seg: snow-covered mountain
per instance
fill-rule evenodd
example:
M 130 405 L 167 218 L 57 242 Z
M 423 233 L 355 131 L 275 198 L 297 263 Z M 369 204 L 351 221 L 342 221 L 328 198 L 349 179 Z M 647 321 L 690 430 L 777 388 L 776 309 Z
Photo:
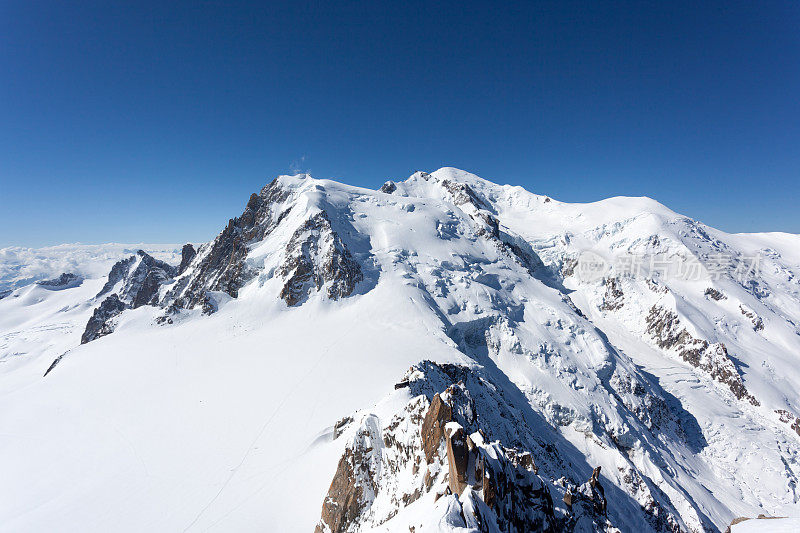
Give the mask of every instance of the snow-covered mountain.
M 737 517 L 800 515 L 800 236 L 787 234 L 729 235 L 675 213 L 648 198 L 614 198 L 590 204 L 568 204 L 445 167 L 370 191 L 304 175 L 279 177 L 250 198 L 242 215 L 232 220 L 212 242 L 196 246 L 133 250 L 110 259 L 101 248 L 102 275 L 88 268 L 57 268 L 44 283 L 23 260 L 0 265 L 9 290 L 0 301 L 0 463 L 7 481 L 0 490 L 0 530 L 173 531 L 722 531 Z
M 31 248 L 13 247 L 0 248 L 0 293 L 39 281 L 56 278 L 63 273 L 71 273 L 88 278 L 99 278 L 107 275 L 111 266 L 120 260 L 131 256 L 140 249 L 161 260 L 172 262 L 180 258 L 181 247 L 176 245 L 150 244 L 109 244 L 97 245 L 75 244 L 65 244 L 35 249 Z

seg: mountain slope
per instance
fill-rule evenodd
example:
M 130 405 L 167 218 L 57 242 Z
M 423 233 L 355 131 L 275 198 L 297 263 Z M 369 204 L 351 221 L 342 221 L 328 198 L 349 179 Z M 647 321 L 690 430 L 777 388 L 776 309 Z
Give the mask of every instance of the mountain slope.
M 0 523 L 10 530 L 41 530 L 68 523 L 81 530 L 311 530 L 496 529 L 722 531 L 734 517 L 800 513 L 797 477 L 800 472 L 800 374 L 796 369 L 800 343 L 800 237 L 786 234 L 728 235 L 681 216 L 649 199 L 615 198 L 592 204 L 566 204 L 513 187 L 497 185 L 457 169 L 445 168 L 371 191 L 306 176 L 282 176 L 251 197 L 242 215 L 232 220 L 216 239 L 155 270 L 126 269 L 122 277 L 86 279 L 80 286 L 52 292 L 38 284 L 17 289 L 0 301 L 3 318 L 0 387 L 3 468 L 15 483 L 0 494 Z M 79 346 L 73 337 L 34 332 L 51 324 L 89 319 L 111 295 L 127 304 L 116 307 L 106 335 Z M 48 483 L 32 483 L 28 472 L 47 470 Z

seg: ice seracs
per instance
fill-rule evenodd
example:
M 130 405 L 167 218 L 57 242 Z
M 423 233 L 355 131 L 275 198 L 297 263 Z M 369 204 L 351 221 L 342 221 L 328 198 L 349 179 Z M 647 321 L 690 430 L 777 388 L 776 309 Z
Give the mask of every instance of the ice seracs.
M 0 520 L 20 529 L 49 529 L 69 518 L 83 530 L 119 529 L 112 516 L 126 516 L 125 529 L 207 530 L 263 529 L 341 531 L 722 531 L 738 516 L 787 516 L 800 512 L 800 372 L 800 237 L 786 234 L 729 235 L 682 216 L 650 199 L 617 197 L 590 204 L 569 204 L 449 167 L 385 183 L 378 192 L 303 175 L 278 177 L 254 195 L 211 242 L 173 248 L 169 260 L 132 249 L 101 275 L 62 267 L 38 280 L 73 271 L 85 278 L 79 286 L 55 291 L 36 284 L 17 286 L 0 303 L 0 403 L 0 424 L 13 439 L 0 440 L 0 464 L 18 489 L 3 499 L 12 503 Z M 36 466 L 52 473 L 47 506 L 23 473 Z M 88 458 L 85 438 L 105 460 L 74 485 L 74 469 Z

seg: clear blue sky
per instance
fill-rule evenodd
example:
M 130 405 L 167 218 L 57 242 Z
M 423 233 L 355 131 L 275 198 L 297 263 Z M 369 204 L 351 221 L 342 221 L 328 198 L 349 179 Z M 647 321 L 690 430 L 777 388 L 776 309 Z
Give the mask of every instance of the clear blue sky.
M 38 246 L 66 242 L 175 242 L 208 240 L 242 210 L 249 194 L 277 175 L 295 169 L 357 185 L 377 187 L 386 179 L 402 179 L 415 171 L 454 166 L 566 201 L 590 201 L 616 195 L 649 195 L 680 212 L 727 231 L 800 231 L 800 2 L 521 2 L 504 8 L 495 3 L 401 2 L 325 3 L 283 2 L 7 1 L 0 2 L 0 245 Z

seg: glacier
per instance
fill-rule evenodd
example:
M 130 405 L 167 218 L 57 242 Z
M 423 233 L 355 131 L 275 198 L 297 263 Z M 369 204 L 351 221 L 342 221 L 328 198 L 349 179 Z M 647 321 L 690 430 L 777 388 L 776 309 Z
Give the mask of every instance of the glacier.
M 728 234 L 678 214 L 649 198 L 618 197 L 587 204 L 569 204 L 513 186 L 499 185 L 459 169 L 443 168 L 369 190 L 305 175 L 279 176 L 252 197 L 212 242 L 189 245 L 67 245 L 50 249 L 0 249 L 0 462 L 7 481 L 0 489 L 0 530 L 15 531 L 256 531 L 724 531 L 736 517 L 800 516 L 800 277 L 800 236 L 780 233 Z

